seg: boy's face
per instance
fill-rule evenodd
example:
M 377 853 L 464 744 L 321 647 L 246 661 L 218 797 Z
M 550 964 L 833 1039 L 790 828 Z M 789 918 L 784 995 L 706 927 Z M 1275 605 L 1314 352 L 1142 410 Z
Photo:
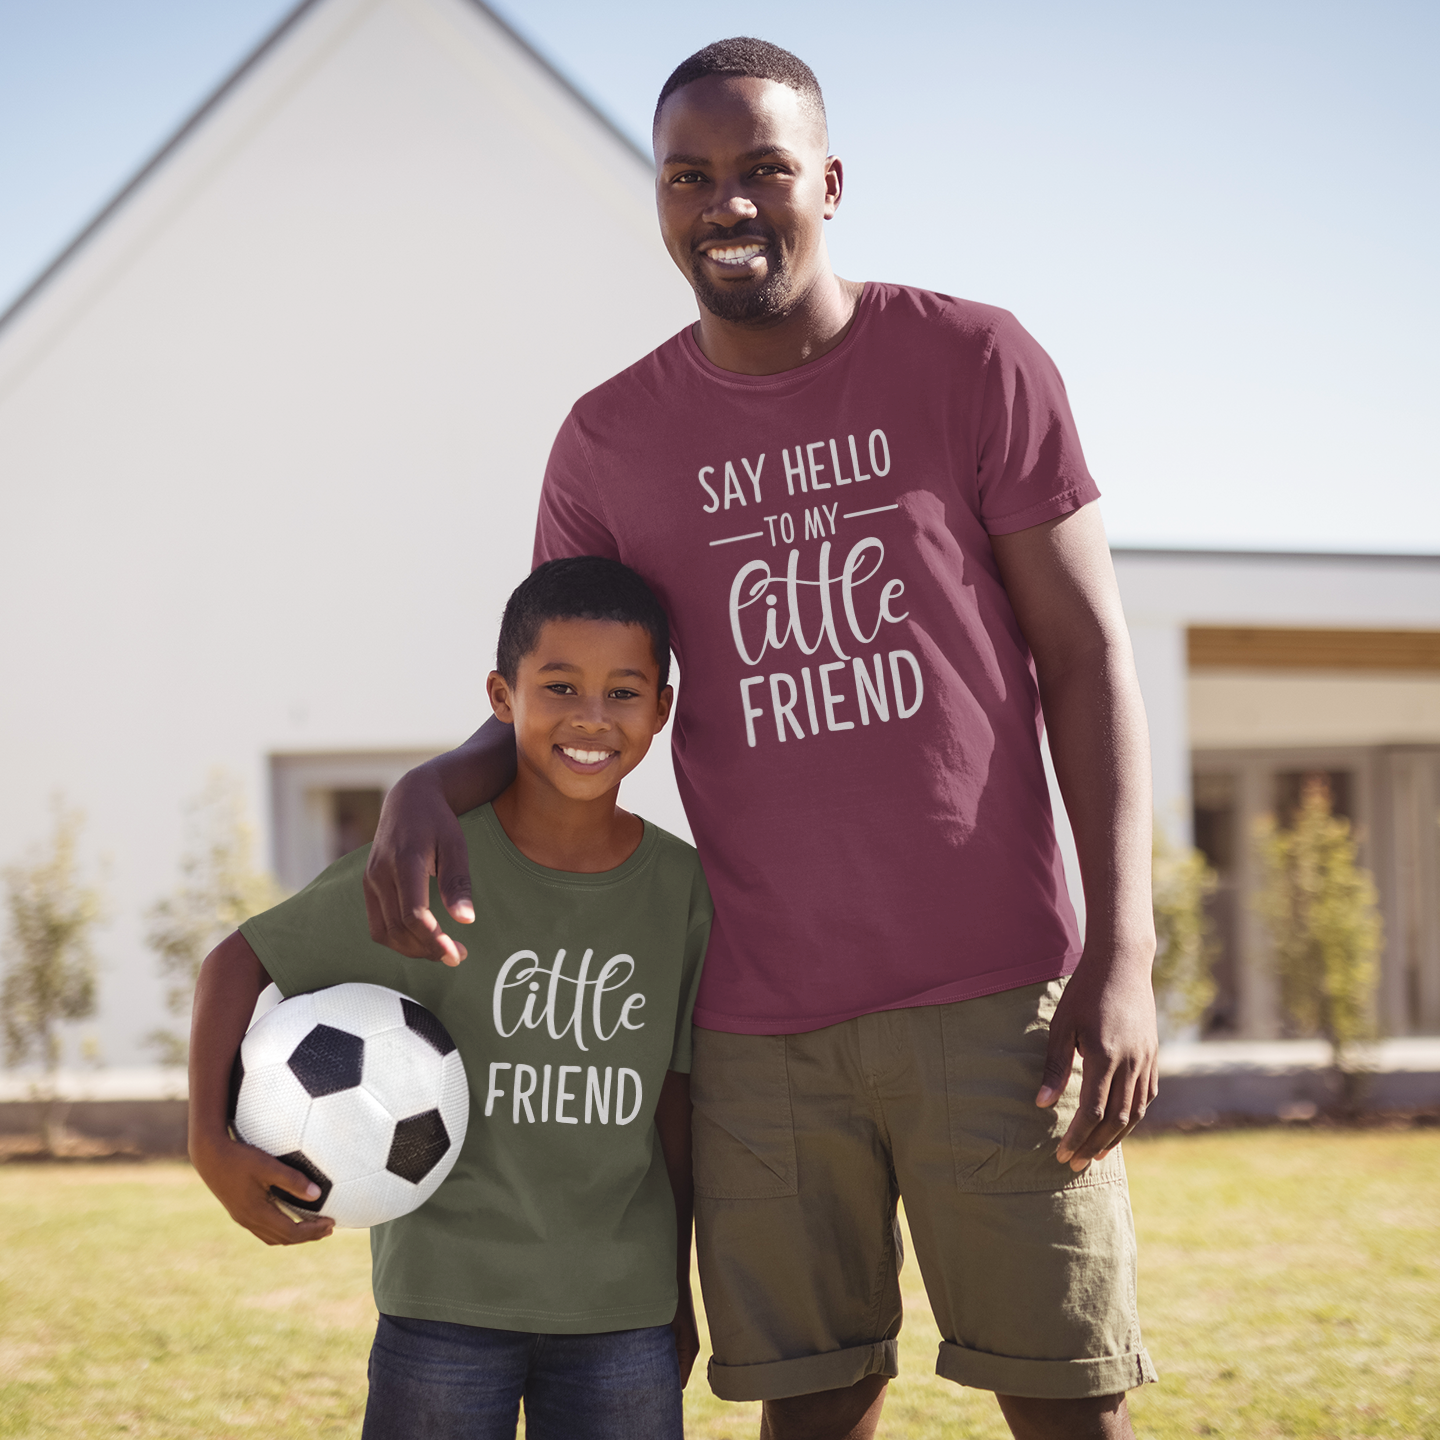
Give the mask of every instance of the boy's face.
M 491 671 L 486 685 L 495 715 L 504 722 L 515 725 L 518 765 L 533 778 L 575 801 L 594 800 L 613 789 L 641 761 L 668 718 L 673 694 L 671 687 L 662 688 L 649 634 L 639 626 L 607 621 L 571 619 L 549 621 L 543 626 L 534 649 L 522 658 L 513 687 L 500 673 Z

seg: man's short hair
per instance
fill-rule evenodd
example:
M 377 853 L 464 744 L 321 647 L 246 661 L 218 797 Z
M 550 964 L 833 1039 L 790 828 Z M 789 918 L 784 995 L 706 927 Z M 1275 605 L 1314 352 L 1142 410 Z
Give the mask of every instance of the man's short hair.
M 757 38 L 741 36 L 713 42 L 696 52 L 677 66 L 663 86 L 658 99 L 653 123 L 657 125 L 663 105 L 676 91 L 697 80 L 710 76 L 731 76 L 767 80 L 785 85 L 798 93 L 804 103 L 816 113 L 823 127 L 827 124 L 823 96 L 815 75 L 802 60 L 780 47 Z
M 496 670 L 513 686 L 521 660 L 536 649 L 543 626 L 550 621 L 577 619 L 608 621 L 638 626 L 647 632 L 658 668 L 660 689 L 667 685 L 670 667 L 670 639 L 667 613 L 645 581 L 633 570 L 617 561 L 595 555 L 552 560 L 539 565 L 511 594 L 504 610 L 497 646 Z

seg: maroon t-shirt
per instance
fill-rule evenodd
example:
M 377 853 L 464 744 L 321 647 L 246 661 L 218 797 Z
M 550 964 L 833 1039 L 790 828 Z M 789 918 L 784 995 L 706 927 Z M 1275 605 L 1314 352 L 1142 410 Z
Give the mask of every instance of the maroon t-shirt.
M 534 559 L 593 553 L 618 558 L 644 575 L 668 609 L 681 678 L 672 742 L 678 783 L 715 901 L 715 919 L 694 1021 L 702 1027 L 748 1033 L 796 1033 L 886 1008 L 949 1002 L 1055 977 L 1072 970 L 1080 949 L 1054 832 L 1040 749 L 1041 721 L 1033 664 L 999 577 L 989 539 L 1069 513 L 1096 497 L 1055 365 L 1008 312 L 908 287 L 867 284 L 848 336 L 820 360 L 774 376 L 750 377 L 708 363 L 688 329 L 578 402 L 559 432 L 545 473 Z

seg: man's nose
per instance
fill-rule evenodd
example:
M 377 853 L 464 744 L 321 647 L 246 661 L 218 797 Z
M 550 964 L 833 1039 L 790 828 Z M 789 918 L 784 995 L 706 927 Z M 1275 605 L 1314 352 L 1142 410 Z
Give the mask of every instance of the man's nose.
M 757 207 L 742 194 L 733 194 L 723 199 L 719 199 L 706 210 L 703 217 L 706 222 L 729 228 L 755 218 L 758 213 Z

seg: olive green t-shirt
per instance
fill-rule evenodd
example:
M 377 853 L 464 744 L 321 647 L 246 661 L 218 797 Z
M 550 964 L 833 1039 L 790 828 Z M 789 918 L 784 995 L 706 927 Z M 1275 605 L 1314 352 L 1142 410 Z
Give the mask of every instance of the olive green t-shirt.
M 468 1131 L 454 1168 L 429 1201 L 411 1214 L 371 1229 L 374 1295 L 381 1313 L 540 1333 L 588 1333 L 669 1324 L 676 1308 L 676 1232 L 672 1193 L 654 1123 L 655 1104 L 667 1069 L 689 1072 L 691 1016 L 713 913 L 695 850 L 647 821 L 639 847 L 621 866 L 598 875 L 556 871 L 531 862 L 512 844 L 488 805 L 460 817 L 470 856 L 476 916 L 473 926 L 445 925 L 469 950 L 459 967 L 405 958 L 370 940 L 361 886 L 367 847 L 341 859 L 297 895 L 240 928 L 285 996 L 355 980 L 390 987 L 429 1007 L 447 1027 L 464 1061 L 471 1098 Z

